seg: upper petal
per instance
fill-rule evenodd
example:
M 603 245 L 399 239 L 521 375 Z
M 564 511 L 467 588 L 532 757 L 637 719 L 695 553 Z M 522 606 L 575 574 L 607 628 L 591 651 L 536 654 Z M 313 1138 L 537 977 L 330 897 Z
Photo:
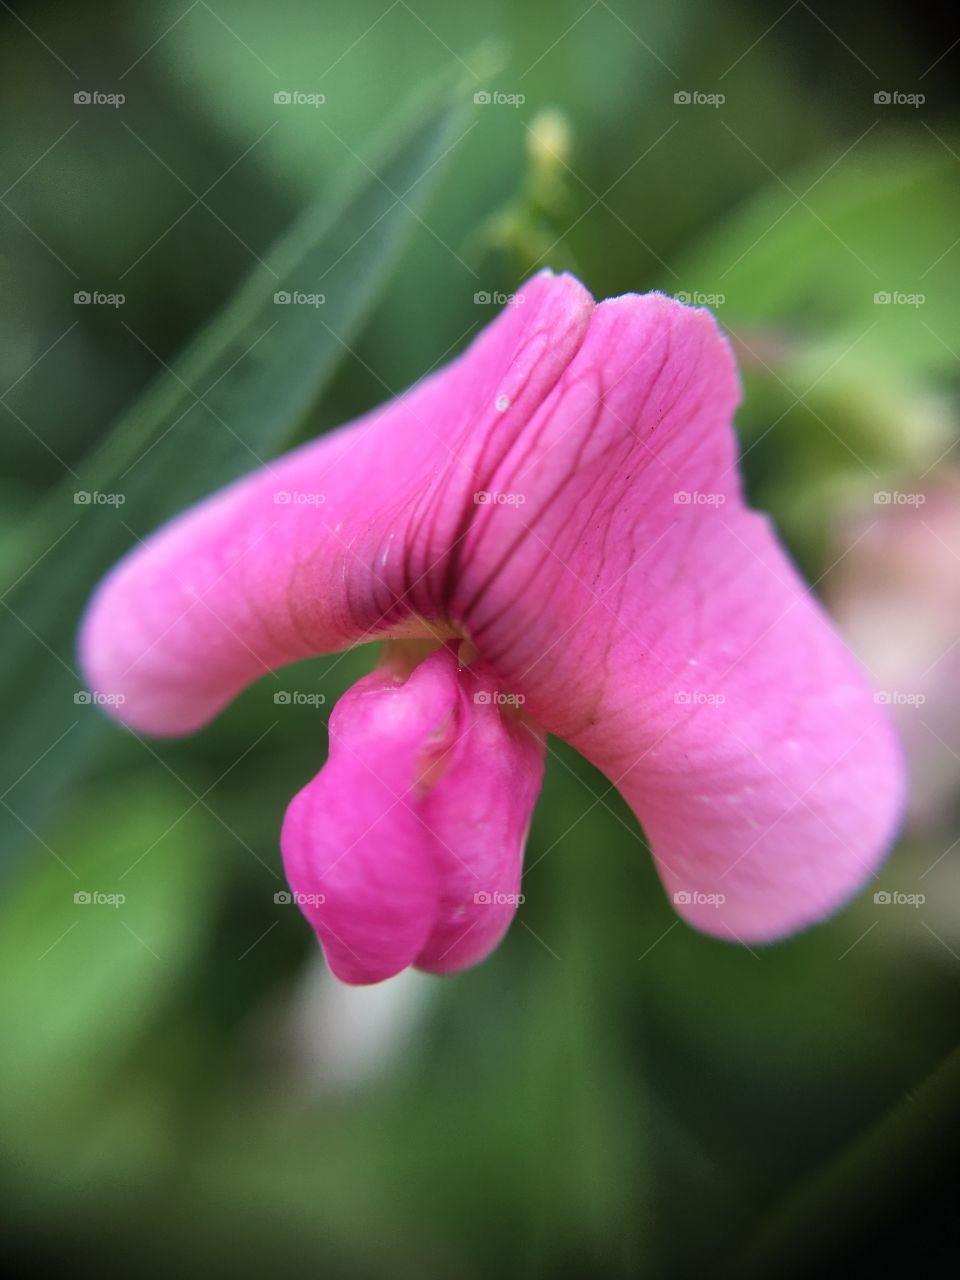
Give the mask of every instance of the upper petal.
M 711 316 L 657 295 L 604 301 L 594 312 L 587 337 L 495 479 L 498 489 L 518 495 L 515 505 L 486 509 L 467 535 L 455 605 L 475 643 L 508 687 L 524 691 L 531 716 L 596 762 L 627 798 L 646 830 L 664 880 L 682 914 L 705 931 L 743 940 L 775 938 L 832 911 L 870 877 L 894 834 L 902 806 L 902 765 L 888 720 L 860 669 L 793 568 L 765 518 L 746 509 L 741 493 L 731 421 L 739 391 L 732 357 Z

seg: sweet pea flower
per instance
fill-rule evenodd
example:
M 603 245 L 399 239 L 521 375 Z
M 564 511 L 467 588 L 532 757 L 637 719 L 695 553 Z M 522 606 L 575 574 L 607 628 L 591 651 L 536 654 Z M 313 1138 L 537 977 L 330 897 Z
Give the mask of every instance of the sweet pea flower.
M 851 511 L 836 530 L 837 564 L 825 583 L 825 594 L 843 635 L 880 687 L 876 696 L 887 705 L 903 746 L 909 780 L 907 820 L 912 829 L 932 833 L 952 822 L 960 793 L 960 647 L 957 643 L 960 595 L 960 469 L 942 465 L 917 487 L 875 493 L 871 506 Z
M 475 964 L 501 940 L 517 907 L 524 842 L 542 777 L 546 733 L 565 739 L 616 784 L 644 827 L 666 889 L 686 921 L 710 935 L 746 943 L 776 940 L 830 914 L 870 878 L 893 837 L 902 804 L 902 766 L 885 709 L 783 551 L 767 520 L 744 505 L 731 421 L 740 395 L 734 360 L 710 313 L 653 293 L 595 301 L 574 277 L 544 272 L 532 279 L 462 355 L 388 404 L 242 479 L 172 521 L 115 567 L 96 592 L 82 626 L 80 652 L 91 689 L 119 693 L 111 712 L 139 732 L 170 736 L 197 730 L 253 680 L 288 663 L 373 640 L 387 641 L 381 665 L 345 694 L 331 714 L 329 760 L 289 806 L 280 839 L 288 879 L 337 976 L 350 983 L 379 982 L 410 965 L 442 973 Z

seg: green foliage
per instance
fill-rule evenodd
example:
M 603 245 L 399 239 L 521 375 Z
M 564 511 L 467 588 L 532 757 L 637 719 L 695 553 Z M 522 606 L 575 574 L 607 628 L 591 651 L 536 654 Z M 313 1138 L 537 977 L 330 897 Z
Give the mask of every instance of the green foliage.
M 158 376 L 93 453 L 57 486 L 25 533 L 20 534 L 9 566 L 0 635 L 5 656 L 4 700 L 12 720 L 0 751 L 4 777 L 14 778 L 56 740 L 62 741 L 53 777 L 28 773 L 16 790 L 16 814 L 7 808 L 2 819 L 7 857 L 103 738 L 96 709 L 74 702 L 84 691 L 73 660 L 73 636 L 90 588 L 125 549 L 183 506 L 265 460 L 292 438 L 342 362 L 421 205 L 434 184 L 459 114 L 446 91 L 438 102 L 394 124 L 390 137 L 366 163 L 323 190 L 272 248 L 235 295 L 173 364 Z M 276 294 L 322 295 L 319 305 L 277 305 Z M 97 494 L 112 500 L 98 506 Z

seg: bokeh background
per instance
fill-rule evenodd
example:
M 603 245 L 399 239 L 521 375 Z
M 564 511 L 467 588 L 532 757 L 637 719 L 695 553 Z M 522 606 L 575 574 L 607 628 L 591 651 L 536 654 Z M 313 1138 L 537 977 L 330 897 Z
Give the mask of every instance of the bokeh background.
M 951 11 L 907 5 L 506 0 L 482 5 L 409 0 L 90 0 L 85 4 L 0 2 L 0 212 L 3 652 L 0 1163 L 10 1261 L 84 1270 L 431 1278 L 817 1273 L 847 1257 L 910 1261 L 945 1241 L 960 1092 L 957 1046 L 960 535 L 957 435 L 960 269 L 959 29 Z M 905 835 L 875 883 L 833 921 L 773 949 L 735 949 L 690 932 L 665 901 L 635 819 L 602 777 L 556 742 L 528 847 L 523 906 L 505 942 L 485 966 L 443 981 L 414 974 L 355 992 L 332 983 L 300 913 L 284 902 L 277 836 L 285 805 L 324 760 L 328 708 L 375 658 L 367 649 L 302 665 L 294 685 L 323 697 L 282 706 L 268 678 L 189 742 L 153 743 L 116 729 L 85 696 L 73 649 L 79 611 L 102 570 L 165 517 L 270 454 L 373 406 L 461 348 L 527 274 L 540 265 L 574 269 L 597 296 L 655 288 L 711 305 L 741 357 L 747 396 L 738 416 L 747 482 L 870 670 L 901 729 L 914 786 Z M 324 294 L 322 305 L 273 303 L 280 289 Z

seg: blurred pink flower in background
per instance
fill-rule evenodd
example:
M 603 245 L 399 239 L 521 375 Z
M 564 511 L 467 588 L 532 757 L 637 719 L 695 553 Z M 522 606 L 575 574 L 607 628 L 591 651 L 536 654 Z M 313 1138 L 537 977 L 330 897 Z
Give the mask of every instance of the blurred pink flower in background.
M 834 911 L 871 876 L 893 837 L 901 809 L 901 764 L 885 709 L 784 553 L 768 521 L 743 503 L 732 420 L 740 392 L 732 354 L 710 313 L 653 293 L 594 302 L 578 280 L 541 272 L 459 357 L 387 405 L 259 470 L 176 519 L 120 563 L 99 588 L 81 628 L 81 658 L 93 689 L 115 693 L 114 713 L 135 728 L 160 735 L 193 732 L 267 670 L 370 640 L 421 641 L 420 650 L 387 645 L 384 664 L 345 694 L 330 718 L 330 760 L 288 809 L 281 841 L 290 883 L 337 976 L 355 984 L 379 981 L 413 964 L 441 973 L 477 962 L 497 944 L 517 908 L 524 842 L 542 776 L 545 732 L 564 738 L 617 785 L 642 822 L 667 889 L 681 915 L 704 932 L 739 942 L 775 940 Z
M 848 518 L 840 533 L 838 551 L 845 552 L 828 579 L 826 597 L 841 630 L 878 685 L 878 697 L 890 708 L 904 747 L 910 781 L 907 817 L 919 828 L 937 826 L 953 817 L 960 794 L 960 471 L 944 468 L 912 491 L 878 491 L 871 507 Z

